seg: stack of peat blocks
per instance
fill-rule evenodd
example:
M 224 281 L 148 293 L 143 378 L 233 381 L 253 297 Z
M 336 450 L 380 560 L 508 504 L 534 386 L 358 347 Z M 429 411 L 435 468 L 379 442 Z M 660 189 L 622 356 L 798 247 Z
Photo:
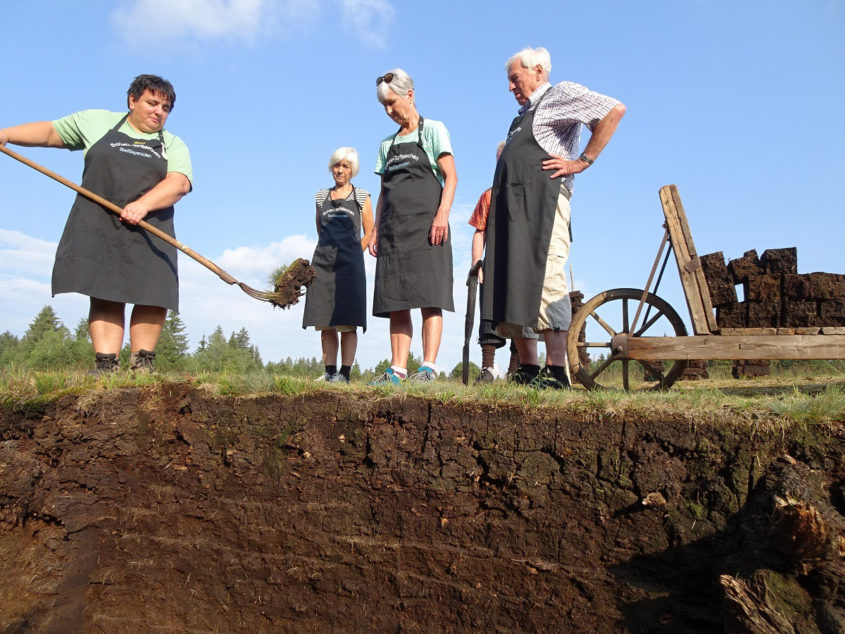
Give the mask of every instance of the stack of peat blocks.
M 797 248 L 768 249 L 758 258 L 756 251 L 752 250 L 726 264 L 722 251 L 701 256 L 702 267 L 716 312 L 716 318 L 720 330 L 735 328 L 776 329 L 777 334 L 818 334 L 822 327 L 845 327 L 845 275 L 829 273 L 797 274 Z M 734 361 L 734 376 L 755 376 L 768 373 L 768 361 Z M 743 301 L 738 301 L 736 287 L 740 283 L 743 288 Z

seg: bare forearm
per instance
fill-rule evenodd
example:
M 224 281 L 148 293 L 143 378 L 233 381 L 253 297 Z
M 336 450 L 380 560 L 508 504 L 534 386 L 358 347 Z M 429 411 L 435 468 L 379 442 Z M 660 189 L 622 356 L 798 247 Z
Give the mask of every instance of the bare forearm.
M 138 202 L 142 202 L 152 210 L 156 210 L 170 207 L 176 203 L 190 191 L 190 183 L 187 178 L 182 174 L 173 172 L 168 174 L 165 178 L 148 192 L 138 199 Z
M 141 197 L 125 206 L 121 215 L 122 219 L 135 225 L 150 212 L 172 206 L 190 191 L 190 182 L 186 176 L 172 171 L 162 181 Z
M 366 250 L 369 244 L 373 231 L 373 212 L 370 198 L 367 198 L 363 207 L 362 219 L 363 231 L 363 237 L 361 241 L 362 250 Z
M 591 134 L 590 139 L 583 152 L 594 161 L 606 146 L 615 132 L 619 123 L 626 111 L 626 107 L 619 102 L 603 119 L 596 124 Z
M 42 121 L 23 124 L 2 129 L 0 129 L 0 145 L 11 143 L 16 145 L 32 147 L 52 147 L 61 148 L 65 146 L 51 121 Z
M 382 212 L 384 195 L 384 187 L 382 185 L 376 207 L 376 212 L 375 221 L 370 234 L 370 238 L 368 248 L 370 254 L 376 258 L 378 255 L 378 250 L 377 246 L 378 240 L 378 235 L 380 228 L 380 224 L 382 216 Z
M 458 180 L 453 158 L 451 155 L 447 155 L 438 160 L 438 163 L 444 176 L 444 184 L 440 202 L 438 209 L 438 214 L 443 213 L 448 218 L 451 208 L 456 190 Z
M 471 264 L 473 264 L 482 258 L 484 250 L 485 238 L 485 230 L 476 229 L 472 239 L 471 252 Z
M 437 163 L 444 178 L 444 182 L 439 205 L 432 222 L 429 233 L 430 244 L 437 245 L 443 244 L 448 238 L 449 234 L 448 221 L 457 183 L 457 177 L 454 160 L 451 154 L 444 154 L 438 158 Z

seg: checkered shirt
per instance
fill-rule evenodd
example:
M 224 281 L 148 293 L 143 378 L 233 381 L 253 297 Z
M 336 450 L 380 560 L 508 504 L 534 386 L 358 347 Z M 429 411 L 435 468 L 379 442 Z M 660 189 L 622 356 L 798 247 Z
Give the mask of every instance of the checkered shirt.
M 561 82 L 553 87 L 547 82 L 537 88 L 520 112 L 536 107 L 533 124 L 533 131 L 535 138 L 542 149 L 551 154 L 574 160 L 580 155 L 580 136 L 582 124 L 592 131 L 596 124 L 608 114 L 619 102 L 613 98 L 591 91 L 584 86 L 573 82 Z M 566 175 L 561 182 L 572 193 L 574 184 L 574 175 Z M 540 101 L 541 97 L 548 92 L 547 96 Z

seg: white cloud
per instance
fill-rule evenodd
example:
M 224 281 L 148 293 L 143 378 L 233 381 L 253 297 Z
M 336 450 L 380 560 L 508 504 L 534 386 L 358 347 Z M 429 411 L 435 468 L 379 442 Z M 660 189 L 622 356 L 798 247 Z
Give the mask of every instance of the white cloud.
M 388 0 L 340 0 L 344 23 L 350 31 L 357 35 L 363 43 L 374 48 L 384 48 L 386 44 L 386 39 L 395 15 L 395 10 Z
M 49 279 L 52 269 L 53 258 L 56 247 L 56 243 L 34 238 L 20 232 L 0 229 L 0 269 L 6 275 L 15 274 L 32 275 Z
M 154 39 L 191 38 L 197 40 L 222 39 L 240 39 L 250 41 L 272 30 L 280 18 L 304 20 L 313 12 L 312 3 L 301 0 L 133 0 L 113 12 L 112 19 L 115 26 L 132 43 L 136 33 L 141 33 L 144 40 Z
M 151 40 L 173 42 L 178 39 L 185 43 L 215 40 L 238 40 L 250 42 L 262 37 L 295 33 L 313 26 L 324 13 L 327 3 L 323 0 L 127 0 L 111 14 L 113 24 L 129 43 L 146 44 Z M 346 29 L 368 46 L 376 48 L 384 48 L 388 31 L 393 22 L 395 11 L 389 0 L 339 0 L 341 17 Z M 139 25 L 143 25 L 143 31 L 139 31 Z M 153 23 L 155 28 L 146 28 Z
M 258 276 L 262 284 L 266 284 L 272 271 L 277 267 L 290 262 L 297 258 L 310 259 L 316 245 L 315 241 L 303 235 L 286 236 L 282 241 L 271 243 L 265 246 L 240 247 L 225 250 L 217 263 L 232 274 L 246 275 L 253 279 Z

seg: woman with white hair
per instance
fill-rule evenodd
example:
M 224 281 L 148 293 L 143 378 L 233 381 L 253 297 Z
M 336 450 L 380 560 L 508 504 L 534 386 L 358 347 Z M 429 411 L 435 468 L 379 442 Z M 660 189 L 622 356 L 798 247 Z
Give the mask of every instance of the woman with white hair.
M 356 149 L 349 147 L 340 147 L 332 154 L 328 166 L 335 182 L 333 187 L 319 190 L 315 196 L 318 243 L 311 261 L 316 271 L 316 277 L 307 291 L 302 327 L 314 326 L 320 332 L 325 373 L 321 379 L 331 382 L 348 383 L 357 348 L 357 326 L 366 332 L 366 285 L 363 252 L 369 243 L 373 224 L 373 216 L 369 192 L 353 186 L 351 179 L 359 173 L 359 161 Z M 340 347 L 342 367 L 337 368 L 337 356 Z
M 443 325 L 442 310 L 454 311 L 453 298 L 452 255 L 448 220 L 457 182 L 457 178 L 449 134 L 442 122 L 422 118 L 416 110 L 413 80 L 403 70 L 396 68 L 377 79 L 377 96 L 389 117 L 401 127 L 381 142 L 375 172 L 381 176 L 381 188 L 377 206 L 375 229 L 370 240 L 370 253 L 377 258 L 373 307 L 373 315 L 390 318 L 391 366 L 373 384 L 398 384 L 407 377 L 407 363 L 413 331 L 410 310 L 420 308 L 422 315 L 423 364 L 409 380 L 422 382 L 433 381 L 436 375 L 436 360 L 440 345 Z

